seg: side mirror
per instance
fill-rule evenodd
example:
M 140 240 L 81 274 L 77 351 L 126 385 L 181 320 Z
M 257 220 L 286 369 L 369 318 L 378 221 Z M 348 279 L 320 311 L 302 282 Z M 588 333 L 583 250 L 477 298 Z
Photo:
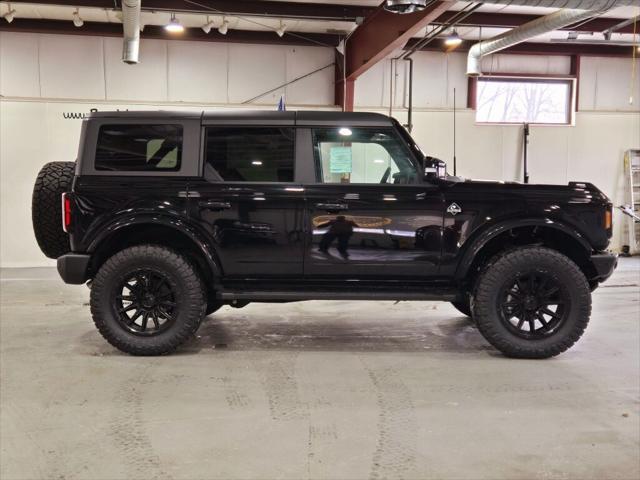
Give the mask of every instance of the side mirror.
M 426 156 L 423 161 L 423 165 L 424 179 L 429 180 L 443 178 L 446 176 L 446 163 L 443 161 L 434 157 Z

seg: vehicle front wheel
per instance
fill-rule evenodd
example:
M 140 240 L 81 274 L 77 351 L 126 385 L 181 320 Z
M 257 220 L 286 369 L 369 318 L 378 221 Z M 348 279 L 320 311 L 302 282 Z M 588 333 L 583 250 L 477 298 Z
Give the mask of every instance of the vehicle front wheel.
M 569 348 L 580 338 L 588 323 L 591 311 L 591 297 L 588 283 L 583 273 L 573 261 L 561 253 L 545 247 L 532 246 L 518 248 L 499 255 L 492 261 L 479 278 L 473 304 L 473 314 L 479 330 L 490 343 L 507 356 L 521 358 L 547 358 L 560 354 Z
M 164 247 L 153 245 L 142 245 L 128 248 L 117 253 L 105 262 L 97 273 L 91 288 L 91 311 L 95 325 L 106 340 L 121 351 L 135 355 L 158 355 L 170 353 L 196 332 L 205 313 L 206 299 L 202 283 L 194 267 L 181 255 Z

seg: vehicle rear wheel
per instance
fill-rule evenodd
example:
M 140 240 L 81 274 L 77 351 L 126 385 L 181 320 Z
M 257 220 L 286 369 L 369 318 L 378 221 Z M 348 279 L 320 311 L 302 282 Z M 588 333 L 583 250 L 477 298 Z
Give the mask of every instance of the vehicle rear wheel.
M 575 263 L 563 254 L 549 248 L 533 246 L 518 248 L 497 256 L 482 273 L 477 284 L 473 305 L 473 315 L 479 330 L 490 343 L 507 356 L 522 358 L 547 358 L 560 354 L 569 348 L 580 338 L 588 323 L 591 311 L 591 297 L 588 283 L 583 273 Z
M 152 245 L 142 245 L 124 249 L 107 260 L 97 273 L 91 288 L 91 311 L 95 325 L 106 340 L 121 351 L 135 355 L 158 355 L 170 353 L 196 332 L 205 313 L 206 299 L 202 282 L 193 266 L 181 255 L 164 247 Z
M 468 317 L 472 317 L 472 315 L 469 296 L 465 294 L 464 299 L 460 300 L 452 301 L 451 304 L 460 312 Z
M 56 258 L 71 251 L 69 236 L 62 228 L 62 209 L 61 194 L 71 190 L 72 183 L 75 172 L 75 162 L 51 162 L 44 165 L 39 172 L 33 189 L 32 200 L 32 224 L 37 242 L 42 252 L 49 258 Z

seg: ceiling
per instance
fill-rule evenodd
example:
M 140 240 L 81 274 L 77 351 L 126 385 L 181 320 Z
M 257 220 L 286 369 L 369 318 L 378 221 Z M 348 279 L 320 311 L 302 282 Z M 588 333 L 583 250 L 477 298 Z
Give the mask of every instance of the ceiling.
M 272 0 L 268 1 L 162 0 L 143 0 L 142 25 L 160 27 L 168 23 L 173 12 L 182 24 L 189 29 L 199 30 L 201 26 L 212 20 L 216 26 L 222 24 L 223 19 L 229 22 L 229 31 L 241 32 L 262 32 L 277 37 L 275 30 L 284 25 L 288 37 L 297 36 L 303 38 L 307 34 L 327 34 L 331 36 L 344 36 L 356 28 L 356 17 L 369 13 L 380 4 L 380 0 L 332 0 L 328 2 Z M 66 23 L 72 27 L 73 13 L 77 7 L 85 25 L 75 31 L 60 33 L 79 33 L 84 29 L 89 31 L 93 24 L 113 24 L 112 28 L 121 23 L 118 0 L 41 0 L 42 3 L 10 2 L 10 7 L 16 11 L 13 24 L 0 23 L 1 30 L 10 31 L 12 26 L 28 25 L 28 31 L 35 31 L 40 24 L 46 32 L 46 25 Z M 482 4 L 472 16 L 457 27 L 457 32 L 463 39 L 472 41 L 492 37 L 526 21 L 534 16 L 546 15 L 556 10 L 548 8 Z M 605 42 L 603 30 L 612 25 L 640 14 L 640 7 L 620 7 L 607 12 L 599 20 L 581 25 L 577 41 L 586 43 Z M 611 35 L 610 43 L 640 41 L 640 32 L 633 34 L 633 24 Z M 570 31 L 564 30 L 545 34 L 528 41 L 543 43 L 566 41 Z M 9 10 L 9 2 L 2 1 L 0 7 L 0 16 Z M 455 11 L 467 6 L 469 2 L 458 2 L 449 9 Z M 323 37 L 309 36 L 316 43 L 324 44 Z M 423 37 L 431 26 L 418 32 L 415 37 Z

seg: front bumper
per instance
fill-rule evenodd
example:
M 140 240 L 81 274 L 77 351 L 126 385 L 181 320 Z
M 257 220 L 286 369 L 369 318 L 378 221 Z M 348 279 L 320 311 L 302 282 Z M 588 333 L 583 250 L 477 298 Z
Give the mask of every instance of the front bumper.
M 70 253 L 57 258 L 57 270 L 64 282 L 68 284 L 84 284 L 88 279 L 88 268 L 91 256 L 83 254 Z
M 596 273 L 595 281 L 602 282 L 610 277 L 617 266 L 618 260 L 618 255 L 610 252 L 604 252 L 591 255 L 591 261 Z

